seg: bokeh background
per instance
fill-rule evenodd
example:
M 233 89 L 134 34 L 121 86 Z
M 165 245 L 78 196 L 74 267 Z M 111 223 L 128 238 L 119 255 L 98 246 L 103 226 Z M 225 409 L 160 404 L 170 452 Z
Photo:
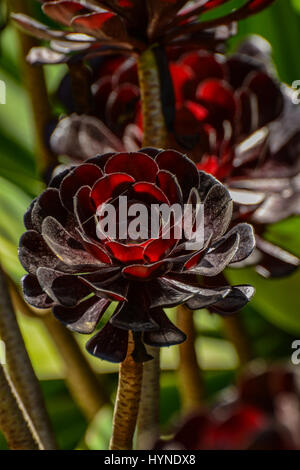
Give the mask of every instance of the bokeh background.
M 0 104 L 0 255 L 2 266 L 17 283 L 24 274 L 17 257 L 18 240 L 24 230 L 22 220 L 24 212 L 31 201 L 42 189 L 42 183 L 37 176 L 34 153 L 34 125 L 27 93 L 22 83 L 22 74 L 19 62 L 20 47 L 15 29 L 10 23 L 2 32 L 0 38 L 0 78 L 6 85 L 6 104 Z M 41 320 L 18 314 L 19 322 L 32 363 L 41 383 L 49 411 L 61 449 L 107 449 L 112 427 L 112 408 L 109 404 L 103 408 L 89 426 L 83 414 L 72 398 L 65 383 L 65 369 L 61 357 Z M 258 289 L 255 298 L 243 311 L 240 319 L 244 326 L 252 351 L 253 357 L 270 362 L 282 361 L 291 364 L 292 342 L 300 337 L 300 272 L 284 280 L 264 280 L 251 269 L 229 272 L 230 277 L 237 283 L 251 283 Z M 260 34 L 270 42 L 273 49 L 273 57 L 280 79 L 289 84 L 300 79 L 300 0 L 277 0 L 274 5 L 258 15 L 240 23 L 238 35 L 229 43 L 229 51 L 233 51 L 242 40 L 250 34 Z M 222 319 L 205 311 L 195 314 L 197 325 L 197 353 L 203 374 L 208 401 L 213 401 L 217 393 L 234 381 L 240 365 L 235 345 L 225 336 Z M 177 375 L 178 351 L 176 346 L 162 352 L 161 403 L 161 420 L 163 429 L 167 432 L 170 426 L 180 414 L 181 406 Z M 300 256 L 300 218 L 293 218 L 270 227 L 268 238 Z M 45 66 L 48 89 L 54 112 L 58 114 L 62 111 L 55 98 L 55 92 L 60 81 L 67 69 L 63 66 Z M 113 399 L 117 381 L 117 366 L 92 358 L 84 353 L 98 374 L 103 374 Z M 76 337 L 83 350 L 87 337 Z M 0 449 L 5 449 L 5 440 L 0 436 Z M 40 16 L 40 8 L 37 3 L 36 18 Z

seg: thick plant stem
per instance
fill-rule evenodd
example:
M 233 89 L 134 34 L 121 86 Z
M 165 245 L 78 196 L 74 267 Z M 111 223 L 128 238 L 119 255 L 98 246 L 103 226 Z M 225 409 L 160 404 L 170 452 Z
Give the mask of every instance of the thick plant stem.
M 160 349 L 153 347 L 147 347 L 147 353 L 153 356 L 153 360 L 146 362 L 143 366 L 143 376 L 142 391 L 138 421 L 137 448 L 139 450 L 145 450 L 153 448 L 153 444 L 159 437 L 160 425 L 159 427 L 160 417 L 160 409 L 159 405 L 160 401 Z
M 80 407 L 88 420 L 91 420 L 104 404 L 109 402 L 109 396 L 106 390 L 106 384 L 99 379 L 97 377 L 86 358 L 84 356 L 77 342 L 71 332 L 69 331 L 54 318 L 52 313 L 42 318 L 42 319 L 63 360 L 65 368 L 66 380 L 68 387 L 76 402 Z
M 36 450 L 41 449 L 35 434 L 34 430 L 27 414 L 11 385 L 8 377 L 3 367 L 0 364 L 0 429 L 3 433 L 8 445 L 11 450 Z
M 227 337 L 233 344 L 239 357 L 240 367 L 246 364 L 254 358 L 252 349 L 248 335 L 244 325 L 238 313 L 233 316 L 228 317 L 223 319 L 224 331 Z
M 20 398 L 31 419 L 35 429 L 45 449 L 56 449 L 56 444 L 55 439 L 51 427 L 40 385 L 32 367 L 17 321 L 9 293 L 9 288 L 4 274 L 0 266 L 0 335 L 6 346 L 6 358 L 10 377 L 18 395 Z
M 254 358 L 254 355 L 250 339 L 249 337 L 240 312 L 238 312 L 232 316 L 224 317 L 223 320 L 223 324 L 225 336 L 232 342 L 235 348 L 239 358 L 240 366 L 242 367 Z M 221 274 L 220 279 L 223 285 L 229 284 L 225 274 Z
M 27 55 L 32 48 L 40 45 L 36 39 L 18 30 L 18 34 L 21 48 L 20 61 L 22 76 L 30 99 L 36 135 L 36 148 L 37 168 L 42 176 L 46 176 L 47 172 L 57 163 L 57 158 L 47 146 L 45 142 L 46 136 L 46 127 L 49 123 L 52 117 L 51 110 L 46 85 L 44 72 L 42 67 L 30 65 L 26 60 Z M 8 0 L 8 7 L 12 12 L 30 15 L 29 0 Z
M 178 370 L 180 391 L 183 404 L 184 412 L 190 412 L 201 408 L 203 397 L 203 392 L 204 386 L 200 368 L 197 359 L 195 347 L 195 339 L 196 339 L 193 315 L 193 311 L 189 310 L 186 306 L 182 305 L 177 308 L 177 325 L 187 336 L 186 341 L 179 345 L 179 349 L 180 361 Z
M 143 365 L 134 361 L 131 354 L 134 349 L 134 343 L 131 331 L 130 331 L 127 355 L 120 367 L 118 389 L 115 406 L 113 422 L 113 431 L 110 446 L 110 450 L 131 450 L 133 445 L 133 438 L 138 414 L 142 383 Z
M 138 63 L 138 72 L 141 95 L 143 122 L 143 146 L 163 148 L 167 145 L 167 132 L 165 120 L 162 107 L 160 76 L 155 55 L 152 49 L 148 49 L 139 56 Z M 152 442 L 159 436 L 160 398 L 160 353 L 159 348 L 148 348 L 148 352 L 154 359 L 144 364 L 144 372 L 141 398 L 138 422 L 137 444 L 139 449 L 147 449 Z
M 143 143 L 144 148 L 148 146 L 162 148 L 166 146 L 167 140 L 167 131 L 161 103 L 161 88 L 159 74 L 155 56 L 152 49 L 148 49 L 141 54 L 138 60 L 138 72 L 141 95 L 143 122 L 143 130 L 144 134 Z
M 43 311 L 35 309 L 27 304 L 24 300 L 15 284 L 10 280 L 8 280 L 10 288 L 11 296 L 15 309 L 28 316 L 38 318 L 42 321 L 48 332 L 52 341 L 54 342 L 65 366 L 65 375 L 67 385 L 74 399 L 82 410 L 87 419 L 91 420 L 103 405 L 109 402 L 109 395 L 106 384 L 103 379 L 98 378 L 92 369 L 89 363 L 83 354 L 77 342 L 72 333 L 56 320 L 49 310 Z

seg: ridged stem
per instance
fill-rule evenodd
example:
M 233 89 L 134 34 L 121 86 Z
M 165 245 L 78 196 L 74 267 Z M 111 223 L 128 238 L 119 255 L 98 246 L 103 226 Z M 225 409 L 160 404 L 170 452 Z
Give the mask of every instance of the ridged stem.
M 110 450 L 131 450 L 133 445 L 133 439 L 139 408 L 141 394 L 143 370 L 143 365 L 134 361 L 131 354 L 134 349 L 134 343 L 132 333 L 129 331 L 129 339 L 127 355 L 125 359 L 120 365 L 118 389 L 115 405 L 113 424 L 113 431 L 110 446 Z
M 184 411 L 189 412 L 197 410 L 201 408 L 204 391 L 204 386 L 201 371 L 198 362 L 195 347 L 195 343 L 196 335 L 193 315 L 193 311 L 189 310 L 186 306 L 182 305 L 177 308 L 177 325 L 187 336 L 186 341 L 179 345 L 179 354 L 180 360 L 178 369 L 179 387 Z
M 254 358 L 252 349 L 250 341 L 244 324 L 238 313 L 233 316 L 228 317 L 223 319 L 224 332 L 226 336 L 233 344 L 235 348 L 239 358 L 240 366 L 243 366 Z
M 15 309 L 28 316 L 38 318 L 42 321 L 48 332 L 51 339 L 57 347 L 58 352 L 64 363 L 66 383 L 74 399 L 81 409 L 88 420 L 91 420 L 104 404 L 109 403 L 109 395 L 107 391 L 107 385 L 103 379 L 98 378 L 85 357 L 72 333 L 57 321 L 49 311 L 40 311 L 29 306 L 24 300 L 16 286 L 11 280 L 9 280 L 11 296 Z
M 138 59 L 138 73 L 141 96 L 143 123 L 143 147 L 151 147 L 164 148 L 167 144 L 167 132 L 165 120 L 162 107 L 160 74 L 158 69 L 157 62 L 153 49 L 148 49 L 141 54 Z M 148 347 L 147 351 L 154 359 L 144 364 L 143 381 L 138 422 L 137 445 L 138 449 L 146 449 L 151 447 L 151 445 L 159 435 L 160 397 L 160 348 Z
M 20 398 L 32 421 L 34 427 L 45 449 L 55 449 L 56 445 L 55 438 L 50 423 L 40 385 L 31 364 L 17 321 L 9 293 L 9 288 L 5 276 L 0 266 L 0 335 L 6 346 L 6 359 L 10 377 L 18 395 Z
M 87 419 L 91 420 L 104 405 L 109 402 L 109 396 L 106 390 L 106 384 L 97 377 L 86 358 L 84 356 L 76 340 L 70 331 L 69 331 L 54 318 L 52 314 L 43 317 L 43 321 L 51 338 L 57 346 L 58 351 L 62 358 L 64 363 L 66 380 L 69 389 L 76 402 L 82 410 Z
M 155 55 L 152 49 L 148 49 L 140 55 L 138 59 L 138 73 L 141 96 L 143 123 L 143 133 L 144 131 L 143 146 L 146 147 L 150 146 L 152 147 L 163 148 L 166 146 L 167 138 L 167 133 L 165 121 L 162 108 L 161 97 L 161 89 L 160 78 Z
M 146 362 L 143 366 L 143 378 L 141 399 L 138 420 L 137 449 L 140 450 L 145 450 L 153 448 L 154 441 L 159 438 L 160 430 L 160 353 L 160 349 L 155 347 L 147 347 L 147 353 L 153 356 L 153 360 Z
M 9 449 L 14 450 L 37 450 L 41 448 L 37 441 L 35 434 L 27 414 L 16 394 L 3 367 L 0 364 L 0 428 L 7 442 Z
M 57 164 L 57 160 L 56 156 L 47 146 L 45 142 L 46 138 L 46 128 L 52 118 L 51 107 L 49 101 L 44 72 L 43 68 L 39 66 L 32 66 L 27 62 L 26 57 L 31 49 L 40 45 L 39 41 L 32 37 L 18 30 L 19 41 L 21 47 L 20 62 L 23 80 L 30 99 L 36 136 L 36 160 L 37 168 L 40 174 L 45 177 L 50 169 Z M 9 0 L 7 3 L 10 11 L 30 15 L 29 0 Z

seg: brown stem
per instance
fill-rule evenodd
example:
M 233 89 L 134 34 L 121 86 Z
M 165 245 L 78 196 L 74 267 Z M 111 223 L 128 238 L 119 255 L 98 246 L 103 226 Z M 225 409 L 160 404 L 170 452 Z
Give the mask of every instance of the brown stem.
M 113 431 L 110 446 L 110 450 L 132 450 L 133 438 L 138 414 L 142 383 L 143 367 L 142 363 L 136 363 L 131 355 L 134 349 L 134 343 L 131 331 L 130 331 L 127 355 L 120 367 L 118 389 L 115 406 L 113 422 Z
M 240 363 L 241 367 L 253 359 L 253 353 L 249 338 L 244 324 L 238 313 L 233 316 L 228 317 L 223 319 L 223 323 L 225 334 L 229 340 L 233 343 L 239 358 Z
M 77 342 L 71 332 L 70 332 L 54 318 L 51 313 L 42 319 L 52 339 L 56 345 L 59 352 L 63 359 L 65 368 L 66 381 L 72 395 L 89 421 L 91 420 L 104 404 L 109 402 L 109 396 L 106 390 L 106 385 L 104 381 L 97 378 L 89 363 L 83 354 Z
M 149 355 L 153 356 L 153 360 L 146 362 L 143 366 L 143 375 L 142 390 L 138 422 L 137 449 L 140 450 L 147 450 L 152 448 L 155 441 L 159 438 L 160 428 L 159 424 L 160 420 L 160 406 L 159 408 L 160 400 L 160 349 L 153 347 L 147 347 L 147 351 Z
M 52 340 L 56 345 L 59 353 L 63 360 L 65 367 L 65 375 L 67 385 L 74 399 L 81 408 L 88 420 L 92 419 L 99 410 L 104 404 L 109 402 L 109 396 L 106 383 L 103 379 L 99 380 L 85 357 L 72 333 L 68 330 L 55 319 L 49 310 L 40 311 L 29 306 L 24 300 L 15 284 L 9 278 L 11 296 L 15 309 L 28 316 L 38 318 L 42 320 Z
M 56 449 L 56 444 L 55 439 L 51 427 L 40 385 L 32 367 L 17 321 L 10 296 L 7 282 L 1 267 L 0 268 L 0 335 L 6 346 L 6 358 L 10 376 L 17 393 L 21 400 L 31 419 L 39 437 L 45 449 Z
M 148 146 L 162 148 L 166 146 L 167 138 L 167 131 L 161 103 L 161 88 L 158 68 L 154 54 L 152 49 L 148 49 L 140 55 L 138 61 L 138 68 L 139 82 L 141 95 L 143 122 L 143 129 L 144 133 L 143 144 L 144 148 Z
M 36 450 L 41 449 L 27 414 L 11 385 L 8 377 L 3 367 L 0 364 L 0 428 L 3 433 L 8 445 L 11 450 Z
M 148 49 L 139 56 L 138 61 L 138 72 L 141 95 L 143 122 L 143 146 L 163 148 L 167 145 L 167 132 L 165 120 L 163 113 L 161 98 L 161 88 L 160 77 L 155 55 L 152 49 Z M 144 365 L 144 370 L 142 390 L 138 422 L 138 428 L 137 443 L 139 449 L 147 449 L 159 435 L 160 395 L 160 352 L 158 348 L 148 348 L 148 352 L 155 358 Z
M 233 344 L 235 348 L 239 358 L 240 364 L 242 366 L 251 361 L 254 357 L 252 346 L 245 326 L 242 318 L 240 312 L 235 314 L 235 315 L 223 318 L 223 322 L 224 330 L 226 336 Z M 221 285 L 225 285 L 229 283 L 225 275 L 222 273 L 219 277 L 219 281 Z
M 52 168 L 57 162 L 57 158 L 47 146 L 45 142 L 46 136 L 46 127 L 50 122 L 52 117 L 51 108 L 49 102 L 44 72 L 43 67 L 34 66 L 30 65 L 26 60 L 27 55 L 32 48 L 40 45 L 36 39 L 18 30 L 18 34 L 21 47 L 20 63 L 21 67 L 22 75 L 30 100 L 32 109 L 36 135 L 36 161 L 38 170 L 43 177 L 49 168 Z M 30 15 L 29 0 L 9 0 L 8 7 L 13 12 Z
M 200 408 L 202 404 L 204 386 L 200 368 L 198 362 L 195 347 L 195 341 L 196 337 L 193 316 L 193 312 L 183 305 L 182 305 L 177 308 L 177 326 L 188 336 L 185 342 L 179 345 L 180 362 L 178 370 L 179 378 L 179 386 L 184 408 L 187 412 L 196 410 Z

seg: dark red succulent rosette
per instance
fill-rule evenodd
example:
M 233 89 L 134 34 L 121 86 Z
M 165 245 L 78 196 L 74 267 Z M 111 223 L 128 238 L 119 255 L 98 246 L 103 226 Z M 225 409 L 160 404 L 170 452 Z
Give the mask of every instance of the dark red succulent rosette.
M 300 114 L 299 107 L 292 103 L 291 95 L 288 87 L 278 83 L 273 71 L 270 56 L 271 51 L 269 45 L 262 38 L 253 37 L 242 45 L 238 53 L 227 59 L 220 55 L 201 52 L 193 52 L 182 56 L 178 62 L 171 65 L 176 100 L 175 135 L 179 150 L 187 149 L 199 169 L 209 172 L 222 181 L 228 188 L 235 204 L 233 221 L 248 221 L 254 225 L 256 236 L 256 250 L 246 263 L 240 265 L 255 265 L 257 272 L 265 277 L 281 277 L 292 273 L 299 265 L 299 258 L 265 240 L 263 236 L 269 225 L 300 213 L 300 193 L 299 189 L 300 167 Z
M 294 450 L 298 449 L 290 432 L 279 422 L 259 408 L 255 406 L 250 406 L 246 404 L 236 404 L 232 406 L 222 405 L 216 409 L 211 410 L 204 413 L 188 417 L 177 430 L 172 440 L 162 440 L 157 442 L 155 446 L 155 450 L 269 450 Z
M 201 16 L 205 13 L 229 2 L 231 0 L 217 0 L 197 1 L 190 7 L 187 0 L 110 0 L 72 1 L 60 0 L 58 1 L 42 1 L 44 13 L 60 25 L 60 29 L 52 29 L 41 23 L 23 14 L 14 14 L 13 18 L 25 31 L 41 39 L 50 41 L 50 48 L 34 48 L 28 57 L 31 63 L 59 63 L 74 59 L 74 54 L 79 59 L 119 52 L 130 54 L 138 54 L 153 44 L 159 44 L 164 47 L 202 47 L 206 49 L 215 50 L 229 37 L 236 33 L 235 22 L 258 12 L 271 4 L 275 0 L 249 0 L 234 11 L 229 7 L 229 13 L 211 20 L 201 21 Z
M 187 416 L 175 431 L 174 436 L 171 440 L 160 440 L 155 444 L 155 449 L 188 450 L 295 450 L 300 448 L 299 433 L 294 423 L 299 423 L 300 416 L 299 409 L 299 386 L 295 372 L 284 365 L 274 365 L 265 369 L 261 364 L 256 368 L 254 363 L 243 374 L 240 378 L 236 393 L 228 395 L 226 399 L 217 403 L 212 407 L 200 413 Z
M 219 54 L 211 54 L 204 51 L 194 51 L 183 55 L 176 61 L 170 59 L 170 69 L 176 100 L 173 131 L 169 136 L 172 147 L 182 152 L 187 152 L 196 163 L 198 168 L 212 174 L 228 187 L 234 202 L 234 221 L 249 221 L 254 225 L 256 236 L 256 250 L 245 264 L 254 265 L 257 272 L 265 277 L 281 277 L 293 273 L 299 265 L 299 258 L 266 240 L 264 234 L 269 225 L 300 213 L 300 115 L 299 106 L 292 104 L 289 88 L 277 82 L 270 59 L 271 51 L 269 44 L 261 38 L 255 36 L 244 42 L 237 53 L 227 58 Z M 139 148 L 142 140 L 142 125 L 136 63 L 135 59 L 116 56 L 101 61 L 94 69 L 94 78 L 92 88 L 95 106 L 94 116 L 78 116 L 74 114 L 60 121 L 51 138 L 52 148 L 59 154 L 65 154 L 73 159 L 92 156 L 97 145 L 104 149 L 134 150 Z M 61 84 L 59 95 L 70 113 L 74 111 L 68 92 L 68 77 Z
M 214 178 L 204 172 L 199 172 L 193 162 L 185 156 L 173 150 L 160 151 L 152 148 L 133 153 L 112 153 L 98 156 L 78 166 L 68 169 L 54 177 L 48 188 L 31 205 L 25 216 L 26 231 L 21 238 L 19 250 L 20 261 L 28 273 L 23 280 L 23 289 L 26 302 L 38 308 L 52 308 L 55 316 L 71 330 L 88 334 L 94 331 L 111 302 L 118 303 L 108 322 L 87 344 L 88 351 L 98 357 L 115 362 L 122 361 L 126 355 L 129 330 L 133 331 L 136 346 L 133 356 L 138 362 L 148 359 L 144 344 L 160 347 L 180 343 L 185 340 L 185 335 L 172 324 L 164 312 L 162 307 L 172 307 L 185 302 L 193 310 L 213 305 L 216 311 L 226 315 L 243 307 L 253 295 L 254 289 L 250 286 L 201 287 L 198 276 L 211 277 L 218 275 L 227 265 L 241 261 L 251 254 L 255 245 L 252 227 L 243 223 L 227 231 L 232 216 L 232 201 L 226 188 Z M 125 195 L 129 204 L 138 202 L 148 207 L 152 204 L 190 204 L 195 211 L 200 201 L 204 206 L 204 243 L 202 248 L 195 251 L 187 251 L 184 236 L 179 240 L 171 236 L 166 240 L 160 231 L 157 238 L 144 237 L 140 240 L 122 240 L 98 237 L 96 215 L 103 204 L 112 203 L 117 205 L 120 197 Z

